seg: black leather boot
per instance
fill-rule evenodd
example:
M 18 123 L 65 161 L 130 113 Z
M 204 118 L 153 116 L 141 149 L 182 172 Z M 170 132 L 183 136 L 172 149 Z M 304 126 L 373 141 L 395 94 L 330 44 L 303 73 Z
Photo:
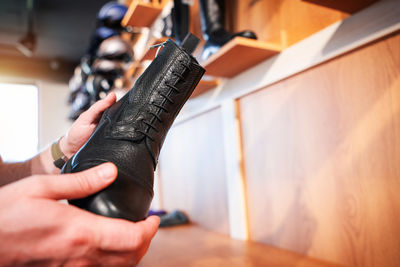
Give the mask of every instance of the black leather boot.
M 178 113 L 191 94 L 203 75 L 205 71 L 191 55 L 199 40 L 191 34 L 190 37 L 185 39 L 180 48 L 171 40 L 164 42 L 162 50 L 136 82 L 133 88 L 120 100 L 105 111 L 95 131 L 86 143 L 65 165 L 62 172 L 66 173 L 82 171 L 105 162 L 112 162 L 118 167 L 118 176 L 115 182 L 105 189 L 91 196 L 82 199 L 70 200 L 70 203 L 77 206 L 100 215 L 136 221 L 144 219 L 148 212 L 153 195 L 153 178 L 160 150 L 169 129 Z
M 174 31 L 174 36 L 177 43 L 177 44 L 181 44 L 181 43 L 185 37 L 189 32 L 190 15 L 189 12 L 189 5 L 181 0 L 174 0 L 174 6 L 172 10 L 172 14 Z
M 225 17 L 225 13 L 224 0 L 199 0 L 200 2 L 201 19 L 202 25 L 203 36 L 206 41 L 203 49 L 202 56 L 202 60 L 206 60 L 209 56 L 217 52 L 219 49 L 221 47 L 235 37 L 243 37 L 253 39 L 258 39 L 255 33 L 248 30 L 232 34 L 226 31 L 224 25 Z

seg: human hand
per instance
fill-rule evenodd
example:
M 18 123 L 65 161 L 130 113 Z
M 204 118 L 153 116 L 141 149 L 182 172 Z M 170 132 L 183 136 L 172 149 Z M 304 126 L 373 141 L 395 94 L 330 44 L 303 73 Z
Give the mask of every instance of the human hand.
M 109 93 L 106 98 L 99 101 L 92 105 L 88 110 L 81 114 L 77 120 L 73 124 L 67 133 L 60 141 L 60 148 L 64 155 L 70 158 L 80 149 L 89 138 L 95 129 L 101 117 L 102 113 L 116 101 L 116 97 L 115 93 Z
M 159 218 L 155 216 L 150 217 L 143 221 L 135 223 L 120 219 L 109 218 L 93 214 L 73 206 L 66 205 L 55 200 L 80 198 L 90 195 L 108 186 L 115 180 L 118 172 L 114 164 L 106 163 L 85 171 L 77 173 L 60 175 L 38 175 L 27 178 L 0 188 L 0 266 L 22 266 L 27 265 L 50 266 L 132 266 L 139 262 L 146 252 L 159 224 Z

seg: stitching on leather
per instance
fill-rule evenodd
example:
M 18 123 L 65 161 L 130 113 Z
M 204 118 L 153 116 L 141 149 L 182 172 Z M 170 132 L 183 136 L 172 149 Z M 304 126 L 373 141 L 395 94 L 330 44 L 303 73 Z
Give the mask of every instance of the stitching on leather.
M 151 92 L 147 97 L 139 109 L 136 114 L 132 115 L 132 118 L 123 122 L 129 122 L 134 121 L 134 117 L 135 118 L 142 112 L 147 108 L 147 104 L 154 91 L 158 88 L 160 84 L 165 78 L 165 76 L 159 75 L 161 76 L 153 87 Z M 175 57 L 167 66 L 166 70 L 168 71 L 170 68 L 176 61 L 178 57 Z M 124 110 L 123 113 L 124 116 L 126 111 L 126 110 Z M 130 97 L 129 95 L 128 102 L 130 102 Z M 174 44 L 175 46 L 179 48 L 179 47 Z M 171 42 L 173 43 L 172 40 Z M 117 123 L 116 125 L 118 125 Z M 122 125 L 122 122 L 121 123 Z
M 134 115 L 130 114 L 130 119 L 117 122 L 115 121 L 110 123 L 109 127 L 107 127 L 106 133 L 107 137 L 122 139 L 133 141 L 138 141 L 144 138 L 154 140 L 153 136 L 149 136 L 151 128 L 148 124 L 154 124 L 157 119 L 151 112 L 152 107 L 149 107 L 148 102 L 149 104 L 151 98 L 157 93 L 157 91 L 161 92 L 165 91 L 165 85 L 161 84 L 171 80 L 172 76 L 176 76 L 171 70 L 173 65 L 177 64 L 177 61 L 182 61 L 184 65 L 195 67 L 197 74 L 190 84 L 190 86 L 193 86 L 194 81 L 198 80 L 198 78 L 202 76 L 203 72 L 201 67 L 193 56 L 189 55 L 180 47 L 171 41 L 171 42 L 179 52 L 177 52 L 177 56 L 170 61 L 166 68 L 165 75 L 161 75 L 156 84 L 152 87 L 152 91 L 147 96 L 138 110 Z M 128 99 L 123 105 L 117 117 L 126 117 L 127 110 L 126 107 L 129 104 L 125 104 L 132 97 L 129 94 Z M 141 114 L 146 117 L 150 115 L 150 121 L 147 125 L 143 126 L 137 119 Z M 186 66 L 182 71 L 178 71 L 179 75 L 173 84 L 176 85 L 186 70 Z M 165 107 L 168 101 L 166 97 L 164 96 L 160 104 L 158 105 Z M 165 110 L 156 106 L 158 109 L 155 113 L 159 116 L 161 116 Z M 168 96 L 174 96 L 173 89 L 167 86 L 169 90 L 166 94 Z M 130 124 L 129 131 L 120 128 L 127 124 Z M 188 98 L 186 94 L 184 100 Z M 196 63 L 191 62 L 193 59 Z M 140 136 L 136 136 L 139 132 Z M 154 161 L 156 164 L 156 160 L 154 157 Z M 178 64 L 179 67 L 182 64 Z M 181 108 L 184 105 L 180 105 Z M 189 94 L 189 92 L 185 93 Z
M 176 94 L 173 94 L 173 89 L 171 88 L 170 87 L 166 95 L 168 96 L 175 95 L 176 97 Z M 161 106 L 165 106 L 168 100 L 164 97 L 164 98 L 161 103 Z M 157 109 L 159 110 L 155 113 L 160 116 L 163 112 L 163 111 L 165 111 L 160 108 Z M 157 119 L 154 115 L 151 120 L 151 123 L 154 123 Z M 190 59 L 188 60 L 186 55 L 184 53 L 184 57 L 185 56 L 187 61 L 185 62 L 186 64 L 190 64 Z M 181 79 L 179 76 L 177 80 L 176 78 L 175 85 Z M 151 127 L 147 127 L 146 132 L 149 132 Z M 179 73 L 179 74 L 183 76 L 183 74 L 184 73 Z M 170 74 L 175 76 L 177 76 L 173 74 L 173 72 Z M 186 70 L 187 69 L 183 69 L 183 72 Z
M 151 148 L 151 146 L 148 140 L 149 138 L 147 139 L 146 140 L 146 146 L 153 160 L 154 169 L 156 167 L 158 158 L 153 152 Z M 155 113 L 160 116 L 161 116 L 164 111 L 163 109 L 158 107 L 158 111 Z M 166 104 L 167 100 L 168 99 L 164 98 L 161 103 L 161 104 L 159 105 L 164 107 Z M 147 126 L 145 130 L 146 134 L 147 132 L 146 136 L 149 137 L 148 135 L 151 128 L 150 126 Z M 150 123 L 153 124 L 157 119 L 153 114 Z M 169 88 L 169 90 L 167 93 L 168 97 L 170 95 L 173 90 L 174 89 Z M 176 78 L 175 84 L 179 81 L 179 77 L 177 80 Z M 190 64 L 190 59 L 186 62 L 188 64 Z M 174 62 L 178 60 L 179 59 L 175 58 Z M 150 113 L 148 112 L 150 111 L 146 110 L 147 113 Z M 185 56 L 186 58 L 186 54 L 182 54 Z M 186 70 L 184 68 L 183 72 Z M 182 73 L 181 73 L 182 76 L 184 74 Z M 173 75 L 172 71 L 171 74 L 172 75 Z
M 189 81 L 185 79 L 186 80 L 184 81 L 189 83 L 185 86 L 188 86 L 193 89 L 184 91 L 183 99 L 182 100 L 179 106 L 176 110 L 172 115 L 172 117 L 175 117 L 193 91 L 195 86 L 193 85 L 197 84 L 204 73 L 205 72 L 200 65 L 191 62 L 191 58 L 186 57 L 187 61 L 185 63 L 189 66 L 188 68 L 192 67 L 196 69 L 195 74 L 197 71 L 197 75 L 196 75 L 191 79 Z M 158 158 L 158 156 L 154 155 L 153 151 L 152 151 L 150 143 L 148 139 L 146 139 L 146 146 L 153 160 L 154 167 L 154 169 L 157 164 Z M 178 95 L 173 93 L 174 90 L 171 88 L 167 95 L 171 96 L 176 95 L 174 96 Z M 151 123 L 156 123 L 157 119 L 154 115 L 152 119 L 151 118 Z M 159 108 L 159 109 L 156 114 L 157 113 L 160 117 L 163 112 L 163 110 Z M 152 127 L 148 126 L 146 130 L 148 134 Z M 176 78 L 175 85 L 179 82 L 180 79 L 182 79 L 180 76 L 177 80 Z M 168 100 L 164 99 L 161 104 L 162 105 L 166 104 L 167 101 Z M 186 68 L 179 74 L 183 76 L 183 74 L 186 70 Z M 155 134 L 159 134 L 158 132 Z M 190 78 L 190 75 L 186 75 L 189 76 Z M 166 133 L 161 133 L 164 134 Z
M 124 137 L 122 135 L 126 136 L 127 135 L 131 138 L 135 139 L 134 135 L 137 133 L 138 128 L 134 128 L 133 131 L 123 131 L 123 133 L 119 132 L 118 136 L 115 131 L 119 126 L 123 126 L 123 125 L 131 123 L 132 124 L 139 115 L 144 112 L 147 113 L 148 104 L 147 106 L 147 104 L 155 91 L 157 90 L 160 85 L 165 79 L 165 74 L 158 79 L 157 83 L 153 87 L 151 93 L 150 92 L 140 108 L 139 109 L 129 120 L 123 120 L 120 122 L 116 122 L 111 125 L 110 126 L 108 133 L 109 137 L 113 138 L 120 138 Z M 179 53 L 177 57 L 176 57 L 167 65 L 166 72 L 168 72 L 171 67 L 171 65 L 175 64 L 179 57 Z M 120 116 L 124 117 L 127 111 L 124 106 L 122 110 L 122 114 Z M 139 138 L 143 138 L 146 136 L 143 136 Z M 130 101 L 129 100 L 130 96 L 128 99 L 128 103 Z M 183 51 L 180 48 L 181 52 Z

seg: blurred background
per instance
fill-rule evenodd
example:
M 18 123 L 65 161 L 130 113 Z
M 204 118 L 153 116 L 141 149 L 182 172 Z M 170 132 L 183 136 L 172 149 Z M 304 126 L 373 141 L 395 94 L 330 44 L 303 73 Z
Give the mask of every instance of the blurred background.
M 44 0 L 5 0 L 0 2 L 0 83 L 1 103 L 0 112 L 7 115 L 0 119 L 1 127 L 8 130 L 1 131 L 0 152 L 4 160 L 20 160 L 28 158 L 36 153 L 38 149 L 46 146 L 59 136 L 63 135 L 72 123 L 73 108 L 72 89 L 76 91 L 82 84 L 77 85 L 75 80 L 75 89 L 68 85 L 73 74 L 82 75 L 74 69 L 80 66 L 82 58 L 87 55 L 96 29 L 101 26 L 98 17 L 100 8 L 110 1 L 104 0 L 72 1 L 62 0 L 58 1 Z
M 207 78 L 201 80 L 169 132 L 162 149 L 156 172 L 152 210 L 168 212 L 177 210 L 189 218 L 187 227 L 166 229 L 158 233 L 141 266 L 367 266 L 399 266 L 400 258 L 400 203 L 398 195 L 400 186 L 400 0 L 130 0 L 114 2 L 95 0 L 78 1 L 24 0 L 1 0 L 0 6 L 0 155 L 7 161 L 25 160 L 66 133 L 75 118 L 96 101 L 112 90 L 124 94 L 156 55 L 156 49 L 148 49 L 170 38 L 180 39 L 187 30 L 201 38 L 200 44 L 194 55 L 206 70 Z M 226 6 L 214 13 L 208 8 L 210 3 L 221 8 L 224 1 Z M 210 30 L 204 22 L 217 30 L 218 35 Z M 205 59 L 204 50 L 210 57 Z
M 19 72 L 26 71 L 23 76 L 39 76 L 47 71 L 52 71 L 60 76 L 65 75 L 70 75 L 74 67 L 79 63 L 80 59 L 85 53 L 89 45 L 90 37 L 96 25 L 96 17 L 99 10 L 108 0 L 69 1 L 65 0 L 56 1 L 46 0 L 4 0 L 0 2 L 0 41 L 1 71 L 3 75 L 8 74 L 15 76 Z M 32 56 L 28 58 L 24 53 L 23 44 L 23 40 L 28 34 L 30 27 L 34 37 L 25 41 L 33 43 Z

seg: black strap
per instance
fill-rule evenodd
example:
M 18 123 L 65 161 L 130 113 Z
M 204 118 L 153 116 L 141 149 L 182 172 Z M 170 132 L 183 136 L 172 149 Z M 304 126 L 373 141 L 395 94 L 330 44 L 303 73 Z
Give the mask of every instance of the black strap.
M 181 46 L 187 53 L 192 54 L 196 48 L 200 41 L 196 36 L 190 33 L 188 33 L 182 42 Z

